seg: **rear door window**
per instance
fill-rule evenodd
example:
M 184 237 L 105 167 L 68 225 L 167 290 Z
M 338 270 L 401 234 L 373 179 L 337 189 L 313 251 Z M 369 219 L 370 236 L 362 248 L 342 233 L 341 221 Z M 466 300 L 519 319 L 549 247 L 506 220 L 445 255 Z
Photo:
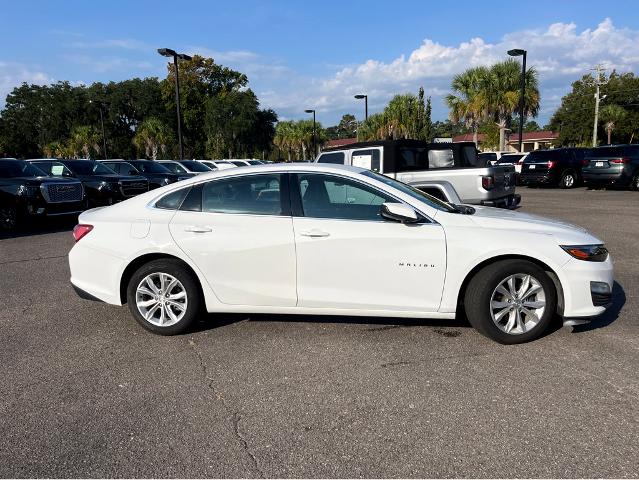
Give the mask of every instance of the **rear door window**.
M 281 188 L 282 176 L 278 174 L 262 174 L 212 181 L 203 185 L 202 194 L 202 212 L 216 213 L 262 215 L 283 215 L 281 196 Z

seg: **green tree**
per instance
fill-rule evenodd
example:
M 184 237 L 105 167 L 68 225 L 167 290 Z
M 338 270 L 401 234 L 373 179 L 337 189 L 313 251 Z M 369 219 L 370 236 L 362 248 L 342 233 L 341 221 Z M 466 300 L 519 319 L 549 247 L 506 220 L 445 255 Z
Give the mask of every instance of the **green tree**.
M 93 153 L 99 153 L 99 142 L 101 137 L 95 128 L 87 125 L 74 127 L 71 133 L 67 143 L 69 150 L 74 158 L 84 158 L 91 159 Z
M 173 134 L 166 124 L 156 117 L 148 117 L 137 129 L 133 141 L 139 153 L 144 153 L 146 157 L 154 160 L 158 160 L 158 153 L 160 152 L 164 155 L 167 150 L 167 146 L 172 140 Z
M 505 130 L 509 125 L 513 116 L 519 109 L 521 78 L 521 66 L 516 60 L 511 59 L 495 64 L 490 68 L 489 73 L 482 81 L 482 94 L 485 98 L 483 104 L 488 117 L 493 119 L 497 123 L 499 130 L 499 150 L 503 151 L 505 147 Z M 538 86 L 538 75 L 535 67 L 527 68 L 525 79 L 525 104 L 524 117 L 537 115 L 539 109 L 540 97 Z
M 604 125 L 604 129 L 607 135 L 607 143 L 611 145 L 611 138 L 613 130 L 625 119 L 626 115 L 626 110 L 621 107 L 617 105 L 605 105 L 600 111 L 600 120 Z
M 389 139 L 391 136 L 384 113 L 377 113 L 375 114 L 369 115 L 368 119 L 360 125 L 358 132 L 358 136 L 361 141 L 382 140 Z
M 484 67 L 474 67 L 454 76 L 451 85 L 453 92 L 445 97 L 445 101 L 450 109 L 449 119 L 455 123 L 462 123 L 472 131 L 473 135 L 473 141 L 477 144 L 477 135 L 480 122 L 487 117 L 487 95 L 486 89 L 487 79 L 490 73 L 488 69 Z

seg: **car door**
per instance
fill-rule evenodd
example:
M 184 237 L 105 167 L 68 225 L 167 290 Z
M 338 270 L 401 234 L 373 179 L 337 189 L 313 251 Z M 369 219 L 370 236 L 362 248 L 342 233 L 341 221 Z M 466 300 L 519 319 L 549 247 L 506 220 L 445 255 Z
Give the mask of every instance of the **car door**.
M 446 267 L 446 245 L 444 231 L 440 225 L 432 221 L 416 224 L 405 224 L 384 219 L 379 212 L 384 202 L 400 202 L 391 196 L 365 183 L 339 175 L 312 173 L 299 173 L 291 176 L 291 187 L 296 211 L 293 220 L 297 257 L 298 307 L 313 307 L 402 311 L 416 311 L 433 312 L 439 309 Z
M 219 300 L 225 304 L 260 306 L 295 306 L 297 301 L 296 284 L 295 248 L 288 190 L 288 176 L 279 174 L 266 173 L 223 178 L 203 183 L 193 187 L 170 223 L 170 231 L 176 243 L 193 261 L 203 273 Z

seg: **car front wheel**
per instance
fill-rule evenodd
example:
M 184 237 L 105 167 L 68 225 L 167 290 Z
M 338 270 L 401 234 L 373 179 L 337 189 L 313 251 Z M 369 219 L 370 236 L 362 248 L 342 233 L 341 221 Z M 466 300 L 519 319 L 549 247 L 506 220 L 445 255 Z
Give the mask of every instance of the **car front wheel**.
M 541 336 L 551 322 L 557 303 L 557 297 L 555 285 L 546 272 L 535 264 L 524 260 L 503 260 L 487 266 L 478 272 L 470 281 L 465 294 L 464 303 L 467 316 L 471 324 L 482 334 L 502 344 L 514 344 L 530 341 Z
M 5 206 L 0 208 L 0 231 L 11 231 L 15 229 L 18 223 L 18 216 L 17 209 L 12 206 Z
M 183 332 L 190 326 L 197 316 L 200 310 L 201 298 L 197 280 L 188 268 L 178 261 L 170 259 L 160 259 L 149 262 L 138 269 L 130 279 L 127 290 L 127 301 L 130 311 L 138 322 L 146 329 L 161 335 L 175 335 Z

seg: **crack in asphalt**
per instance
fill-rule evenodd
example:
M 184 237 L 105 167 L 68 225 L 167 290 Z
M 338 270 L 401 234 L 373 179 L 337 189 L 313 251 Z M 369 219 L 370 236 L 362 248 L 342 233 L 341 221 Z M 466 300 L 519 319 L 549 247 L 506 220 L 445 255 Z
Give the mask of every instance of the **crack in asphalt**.
M 189 339 L 188 342 L 197 356 L 201 368 L 204 374 L 205 378 L 208 382 L 207 386 L 213 393 L 215 398 L 221 401 L 224 408 L 232 418 L 232 431 L 234 435 L 239 441 L 243 447 L 243 449 L 250 458 L 254 468 L 260 478 L 265 478 L 265 474 L 259 466 L 258 460 L 251 450 L 247 440 L 241 432 L 239 426 L 240 422 L 242 418 L 239 412 L 232 409 L 227 403 L 224 397 L 213 385 L 214 379 L 209 376 L 208 367 L 196 343 L 193 339 Z
M 64 258 L 68 256 L 69 255 L 66 254 L 62 255 L 52 256 L 40 257 L 32 258 L 17 260 L 9 260 L 11 261 L 0 262 L 0 265 L 14 264 L 19 263 L 23 263 L 43 260 Z

